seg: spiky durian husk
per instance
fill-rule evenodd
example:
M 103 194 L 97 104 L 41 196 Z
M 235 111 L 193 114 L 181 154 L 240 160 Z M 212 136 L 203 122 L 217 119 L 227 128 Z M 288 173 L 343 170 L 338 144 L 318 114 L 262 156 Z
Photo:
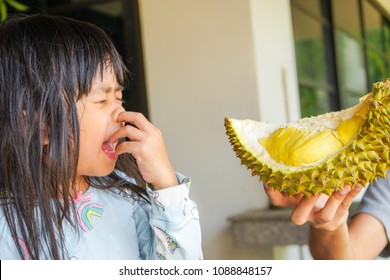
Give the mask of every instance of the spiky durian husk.
M 252 176 L 259 176 L 260 180 L 268 183 L 268 185 L 278 190 L 281 190 L 293 195 L 297 193 L 302 193 L 308 196 L 324 193 L 328 195 L 332 194 L 336 190 L 343 189 L 345 183 L 353 187 L 358 183 L 365 186 L 367 182 L 371 183 L 379 177 L 386 178 L 386 174 L 390 167 L 390 78 L 382 82 L 375 83 L 372 92 L 368 95 L 369 101 L 369 107 L 366 118 L 359 131 L 353 140 L 333 157 L 317 165 L 302 169 L 298 171 L 292 171 L 287 168 L 283 169 L 268 166 L 246 149 L 237 136 L 235 129 L 232 124 L 232 119 L 226 118 L 225 121 L 226 132 L 230 142 L 236 154 L 241 160 L 241 164 L 245 166 L 252 171 Z

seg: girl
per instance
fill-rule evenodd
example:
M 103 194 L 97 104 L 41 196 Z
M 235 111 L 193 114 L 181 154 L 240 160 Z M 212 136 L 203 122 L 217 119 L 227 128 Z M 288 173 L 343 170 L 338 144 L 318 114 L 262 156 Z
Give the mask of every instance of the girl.
M 0 26 L 0 255 L 1 259 L 202 259 L 199 221 L 195 203 L 188 198 L 189 180 L 179 174 L 175 174 L 168 158 L 161 133 L 140 113 L 126 112 L 122 106 L 122 86 L 126 72 L 121 59 L 107 35 L 94 25 L 63 17 L 42 15 L 12 17 Z M 123 141 L 126 137 L 132 141 Z

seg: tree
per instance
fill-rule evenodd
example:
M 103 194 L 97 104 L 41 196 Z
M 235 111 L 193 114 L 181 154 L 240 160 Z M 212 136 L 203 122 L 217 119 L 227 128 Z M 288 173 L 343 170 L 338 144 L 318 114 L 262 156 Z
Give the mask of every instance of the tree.
M 7 17 L 8 13 L 8 6 L 10 6 L 20 12 L 24 12 L 28 10 L 29 8 L 29 7 L 21 3 L 14 0 L 0 0 L 0 21 L 3 22 L 4 22 Z

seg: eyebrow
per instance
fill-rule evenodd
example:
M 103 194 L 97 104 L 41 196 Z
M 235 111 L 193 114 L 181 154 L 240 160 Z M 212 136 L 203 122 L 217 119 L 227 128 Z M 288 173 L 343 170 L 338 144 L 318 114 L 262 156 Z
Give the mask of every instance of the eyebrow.
M 99 89 L 105 92 L 109 92 L 112 91 L 113 88 L 110 86 L 103 86 L 99 87 Z M 115 88 L 114 92 L 121 91 L 125 90 L 124 89 L 124 87 L 120 85 L 119 85 Z
M 89 95 L 96 95 L 100 93 L 104 93 L 107 94 L 113 91 L 113 87 L 109 86 L 101 85 L 94 90 L 89 93 Z M 119 85 L 114 89 L 114 93 L 117 92 L 122 92 L 125 88 L 123 86 Z

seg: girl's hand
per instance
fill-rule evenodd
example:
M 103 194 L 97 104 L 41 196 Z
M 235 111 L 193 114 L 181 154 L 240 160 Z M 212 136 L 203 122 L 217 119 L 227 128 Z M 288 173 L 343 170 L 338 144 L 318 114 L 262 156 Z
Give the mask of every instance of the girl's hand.
M 302 194 L 291 196 L 285 193 L 275 190 L 265 184 L 265 190 L 271 201 L 274 205 L 282 207 L 289 207 L 293 208 L 291 215 L 292 222 L 297 225 L 302 225 L 307 222 L 315 228 L 331 231 L 338 229 L 342 225 L 346 223 L 349 213 L 349 208 L 355 197 L 359 194 L 363 187 L 358 184 L 352 190 L 349 186 L 345 186 L 343 190 L 336 191 L 330 196 L 322 194 L 316 196 L 306 197 Z
M 109 141 L 113 143 L 117 142 L 121 138 L 127 137 L 132 141 L 127 141 L 120 144 L 116 147 L 116 153 L 119 155 L 125 153 L 131 153 L 135 158 L 141 174 L 144 180 L 152 185 L 154 190 L 162 189 L 179 184 L 178 183 L 176 176 L 168 157 L 161 132 L 140 113 L 132 112 L 122 112 L 118 114 L 117 122 L 129 122 L 135 126 L 126 125 L 118 130 L 111 136 Z

